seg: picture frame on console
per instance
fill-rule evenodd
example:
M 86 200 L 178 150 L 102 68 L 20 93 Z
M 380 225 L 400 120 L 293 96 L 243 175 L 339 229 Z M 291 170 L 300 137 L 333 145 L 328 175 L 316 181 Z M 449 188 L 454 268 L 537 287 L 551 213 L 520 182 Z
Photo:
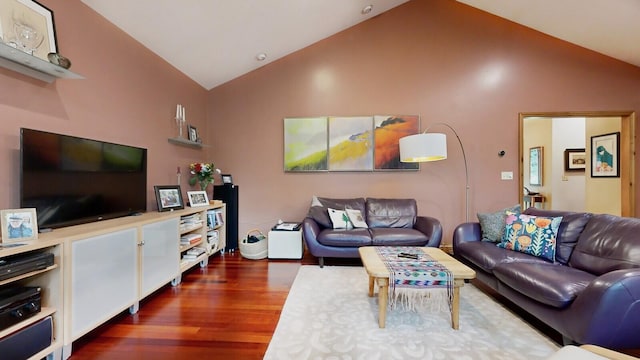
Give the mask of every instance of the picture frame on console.
M 232 174 L 221 174 L 222 182 L 224 184 L 233 184 Z
M 206 191 L 188 191 L 187 194 L 189 201 L 189 206 L 194 207 L 203 206 L 207 206 L 209 203 L 208 197 Z
M 48 62 L 48 53 L 57 53 L 57 44 L 53 14 L 51 10 L 35 1 L 29 0 L 0 0 L 0 36 L 6 44 Z M 20 38 L 17 34 L 18 32 L 22 34 L 30 34 L 30 36 Z
M 184 204 L 182 196 L 181 189 L 179 185 L 156 185 L 154 189 L 157 202 L 158 210 L 160 212 L 184 209 Z
M 2 229 L 1 233 L 2 239 L 2 243 L 8 243 L 27 240 L 34 240 L 38 238 L 38 231 L 37 214 L 35 208 L 23 208 L 21 209 L 8 209 L 0 211 L 0 220 Z

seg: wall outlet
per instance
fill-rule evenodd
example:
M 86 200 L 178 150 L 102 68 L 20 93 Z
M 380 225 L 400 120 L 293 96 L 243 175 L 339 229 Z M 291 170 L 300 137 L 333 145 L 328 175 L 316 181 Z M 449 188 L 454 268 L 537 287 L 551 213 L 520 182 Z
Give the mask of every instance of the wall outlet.
M 513 172 L 509 171 L 505 171 L 501 172 L 501 180 L 513 180 Z

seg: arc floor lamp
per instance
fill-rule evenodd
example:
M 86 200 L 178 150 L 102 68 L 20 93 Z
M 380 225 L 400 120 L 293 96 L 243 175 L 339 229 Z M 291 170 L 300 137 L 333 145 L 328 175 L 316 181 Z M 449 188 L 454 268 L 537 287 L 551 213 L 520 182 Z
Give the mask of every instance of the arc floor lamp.
M 427 162 L 447 159 L 447 148 L 446 135 L 442 133 L 428 133 L 429 129 L 437 125 L 443 125 L 450 129 L 455 135 L 461 148 L 464 162 L 465 172 L 465 220 L 469 222 L 469 180 L 467 159 L 463 144 L 458 134 L 453 127 L 445 123 L 437 123 L 430 126 L 422 133 L 404 137 L 399 140 L 400 154 L 400 158 L 401 162 Z

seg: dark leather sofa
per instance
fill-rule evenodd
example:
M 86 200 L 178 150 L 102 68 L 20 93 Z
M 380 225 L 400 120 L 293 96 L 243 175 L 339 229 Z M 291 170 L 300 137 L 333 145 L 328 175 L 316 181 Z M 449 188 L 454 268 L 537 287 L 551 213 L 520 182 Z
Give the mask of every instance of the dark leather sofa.
M 550 217 L 563 216 L 556 238 L 556 254 L 554 263 L 530 255 L 497 247 L 495 243 L 482 241 L 480 223 L 463 223 L 454 230 L 453 245 L 455 257 L 476 270 L 477 279 L 492 288 L 515 304 L 562 334 L 565 344 L 593 344 L 613 349 L 640 349 L 640 219 L 597 214 L 544 210 L 532 208 L 525 210 L 525 214 Z
M 364 246 L 420 246 L 439 247 L 442 236 L 442 228 L 439 220 L 431 217 L 417 215 L 417 205 L 415 199 L 385 199 L 367 198 L 341 199 L 317 198 L 320 204 L 311 207 L 307 216 L 302 223 L 303 236 L 308 249 L 312 255 L 319 258 L 320 267 L 324 267 L 324 257 L 349 258 L 359 258 L 358 248 Z M 341 209 L 355 209 L 360 211 L 369 228 L 339 229 L 334 229 L 327 213 L 328 208 Z

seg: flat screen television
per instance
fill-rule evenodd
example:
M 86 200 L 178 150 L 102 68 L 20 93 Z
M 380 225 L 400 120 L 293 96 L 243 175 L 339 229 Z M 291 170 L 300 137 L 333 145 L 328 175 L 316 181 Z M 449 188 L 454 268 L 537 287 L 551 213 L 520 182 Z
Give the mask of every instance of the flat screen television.
M 20 208 L 36 208 L 38 229 L 56 228 L 135 214 L 146 211 L 147 150 L 142 148 L 65 135 L 29 129 L 21 128 L 20 157 Z

